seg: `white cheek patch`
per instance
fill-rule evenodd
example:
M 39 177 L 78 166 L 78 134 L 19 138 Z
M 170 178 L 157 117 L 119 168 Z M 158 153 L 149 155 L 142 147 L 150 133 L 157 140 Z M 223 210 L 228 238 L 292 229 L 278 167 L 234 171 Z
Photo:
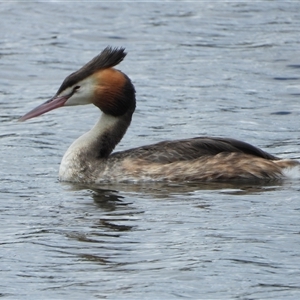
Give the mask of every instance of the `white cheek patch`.
M 73 86 L 71 87 L 66 89 L 62 94 L 66 95 L 72 93 L 73 89 L 77 86 L 79 86 L 79 87 L 70 98 L 66 101 L 65 106 L 83 105 L 87 104 L 91 104 L 93 100 L 94 90 L 95 86 L 94 82 L 91 78 L 87 78 L 77 83 Z
M 87 97 L 87 95 L 81 92 L 77 91 L 66 101 L 65 106 L 70 106 L 81 105 L 90 104 L 91 102 L 91 97 Z

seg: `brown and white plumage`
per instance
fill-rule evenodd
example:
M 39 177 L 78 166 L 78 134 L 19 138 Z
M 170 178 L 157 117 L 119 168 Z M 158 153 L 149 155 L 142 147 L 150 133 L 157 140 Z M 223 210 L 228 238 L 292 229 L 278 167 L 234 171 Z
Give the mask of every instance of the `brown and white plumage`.
M 282 178 L 285 169 L 299 166 L 299 162 L 291 160 L 282 160 L 251 145 L 237 140 L 231 139 L 208 137 L 199 137 L 183 140 L 167 141 L 114 153 L 112 151 L 122 138 L 130 124 L 136 103 L 134 86 L 126 75 L 113 67 L 122 61 L 126 55 L 123 48 L 115 49 L 108 47 L 101 53 L 80 69 L 70 75 L 65 79 L 54 97 L 25 115 L 19 120 L 23 121 L 35 117 L 58 107 L 85 104 L 95 104 L 102 112 L 100 119 L 91 130 L 73 142 L 63 157 L 60 167 L 59 175 L 61 180 L 66 181 L 88 183 L 99 183 L 105 181 L 196 181 L 263 180 Z

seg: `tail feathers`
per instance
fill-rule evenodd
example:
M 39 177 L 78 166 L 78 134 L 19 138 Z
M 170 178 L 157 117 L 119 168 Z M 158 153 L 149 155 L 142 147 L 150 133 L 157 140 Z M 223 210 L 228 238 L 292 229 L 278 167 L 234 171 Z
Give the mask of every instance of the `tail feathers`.
M 299 161 L 291 160 L 278 160 L 280 161 L 275 161 L 278 166 L 281 167 L 282 171 L 283 176 L 290 179 L 300 179 L 300 163 Z

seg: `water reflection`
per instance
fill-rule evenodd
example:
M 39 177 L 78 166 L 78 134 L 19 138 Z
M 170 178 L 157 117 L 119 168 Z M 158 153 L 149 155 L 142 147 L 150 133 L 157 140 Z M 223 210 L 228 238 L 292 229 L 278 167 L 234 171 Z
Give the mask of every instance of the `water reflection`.
M 188 182 L 184 183 L 167 183 L 163 182 L 131 184 L 132 183 L 118 183 L 104 184 L 100 187 L 94 184 L 88 185 L 69 183 L 61 183 L 66 186 L 71 190 L 76 191 L 85 190 L 90 192 L 95 204 L 100 208 L 107 210 L 114 210 L 119 205 L 128 205 L 128 203 L 124 203 L 124 196 L 121 195 L 122 192 L 129 193 L 136 193 L 144 195 L 145 194 L 156 199 L 167 198 L 180 194 L 187 194 L 200 191 L 218 191 L 221 193 L 236 194 L 245 195 L 257 193 L 258 194 L 268 191 L 275 191 L 280 189 L 284 185 L 288 183 L 288 180 L 280 180 L 276 181 L 268 181 L 246 182 L 204 182 L 192 183 Z
M 154 209 L 154 213 L 157 214 L 157 210 L 161 211 L 158 215 L 166 210 L 177 214 L 178 209 L 183 216 L 176 221 L 167 219 L 162 222 L 176 222 L 173 224 L 182 224 L 190 222 L 190 213 L 185 212 L 185 205 L 189 208 L 194 207 L 193 214 L 198 215 L 215 210 L 215 194 L 217 190 L 220 195 L 246 196 L 244 195 L 260 195 L 265 192 L 280 190 L 282 186 L 283 182 L 266 182 L 260 184 L 232 183 L 190 183 L 182 184 L 162 183 L 140 184 L 109 184 L 105 185 L 100 188 L 94 185 L 87 185 L 68 183 L 61 183 L 69 192 L 78 192 L 86 198 L 88 197 L 92 199 L 94 204 L 88 212 L 89 216 L 80 217 L 85 219 L 91 218 L 89 228 L 78 229 L 66 232 L 65 233 L 68 238 L 74 239 L 81 243 L 88 243 L 86 251 L 80 251 L 76 254 L 82 259 L 90 261 L 96 261 L 102 264 L 115 264 L 116 254 L 119 258 L 116 260 L 126 266 L 128 257 L 120 261 L 119 253 L 131 252 L 139 244 L 144 231 L 149 231 L 143 226 L 149 212 Z M 128 240 L 128 234 L 135 236 L 137 232 L 137 240 L 130 238 Z M 207 224 L 203 229 L 208 230 Z M 210 232 L 205 235 L 211 237 Z M 156 235 L 155 239 L 159 239 Z
M 104 188 L 100 189 L 96 187 L 66 183 L 62 183 L 63 187 L 66 187 L 67 191 L 74 192 L 79 192 L 84 198 L 88 197 L 92 199 L 94 205 L 87 204 L 82 207 L 87 213 L 80 218 L 85 219 L 85 228 L 74 228 L 74 230 L 68 230 L 64 232 L 65 236 L 80 243 L 81 245 L 76 252 L 76 256 L 81 260 L 107 265 L 120 265 L 116 261 L 120 251 L 124 254 L 131 249 L 131 244 L 137 242 L 126 239 L 126 234 L 136 230 L 139 219 L 139 215 L 144 213 L 144 211 L 136 208 L 133 203 L 129 202 L 130 197 L 125 197 L 118 190 Z M 89 220 L 89 226 L 86 228 L 87 220 Z M 122 263 L 124 265 L 125 259 Z

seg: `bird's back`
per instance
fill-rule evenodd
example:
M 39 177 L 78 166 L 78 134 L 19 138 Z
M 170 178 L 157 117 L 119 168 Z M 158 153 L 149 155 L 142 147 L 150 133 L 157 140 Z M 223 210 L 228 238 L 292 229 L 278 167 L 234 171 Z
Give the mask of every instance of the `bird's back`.
M 235 139 L 211 137 L 198 137 L 194 138 L 181 140 L 165 141 L 120 152 L 113 153 L 111 156 L 112 159 L 123 159 L 127 158 L 134 159 L 141 159 L 151 163 L 157 163 L 164 164 L 182 161 L 188 161 L 208 156 L 214 156 L 220 153 L 234 153 L 247 154 L 255 157 L 259 157 L 268 160 L 277 160 L 278 158 L 266 152 L 247 143 Z
M 210 181 L 255 180 L 270 180 L 282 178 L 283 170 L 299 164 L 297 161 L 287 160 L 282 160 L 266 152 L 247 143 L 233 139 L 202 137 L 189 139 L 170 141 L 166 141 L 154 144 L 114 153 L 110 155 L 107 161 L 107 172 L 102 173 L 99 177 L 105 180 L 130 181 Z

